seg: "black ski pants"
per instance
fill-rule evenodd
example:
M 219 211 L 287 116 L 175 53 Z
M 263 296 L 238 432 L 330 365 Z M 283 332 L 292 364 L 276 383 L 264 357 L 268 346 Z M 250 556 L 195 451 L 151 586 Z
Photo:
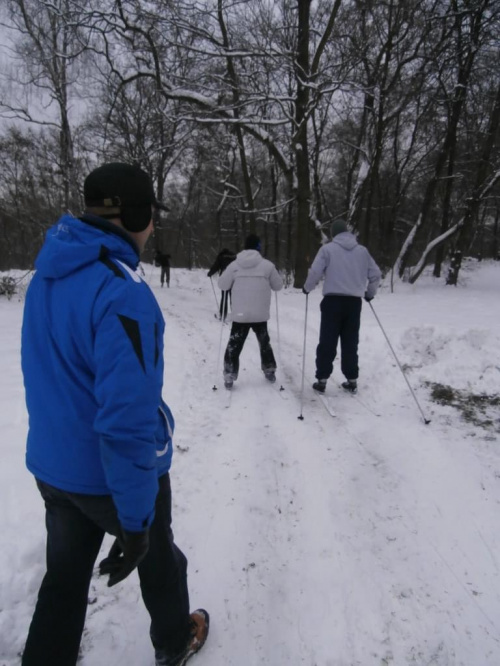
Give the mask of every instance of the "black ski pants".
M 166 281 L 167 285 L 167 287 L 169 287 L 170 279 L 170 266 L 162 266 L 161 269 L 161 286 L 163 286 L 165 281 Z
M 118 534 L 120 528 L 116 511 L 111 496 L 94 496 L 63 491 L 37 480 L 38 487 L 45 502 L 47 536 L 46 559 L 47 570 L 42 582 L 22 659 L 22 666 L 74 666 L 77 662 L 88 602 L 88 593 L 93 570 L 105 533 Z M 187 584 L 187 559 L 174 543 L 171 527 L 171 492 L 169 474 L 160 477 L 155 517 L 150 529 L 150 541 L 148 553 L 138 567 L 142 597 L 151 618 L 150 634 L 154 647 L 170 654 L 178 654 L 185 646 L 189 636 L 189 598 Z
M 346 379 L 356 380 L 359 374 L 358 359 L 358 351 L 360 320 L 362 300 L 356 296 L 326 295 L 323 299 L 320 306 L 321 314 L 320 337 L 316 352 L 316 379 L 328 379 L 333 371 L 333 362 L 336 356 L 339 337 L 341 346 L 341 369 Z
M 270 342 L 267 326 L 267 322 L 251 323 L 245 323 L 233 322 L 229 339 L 224 358 L 224 378 L 236 380 L 239 372 L 239 358 L 250 329 L 253 330 L 256 335 L 259 344 L 261 360 L 261 369 L 265 372 L 271 370 L 276 370 L 276 362 Z

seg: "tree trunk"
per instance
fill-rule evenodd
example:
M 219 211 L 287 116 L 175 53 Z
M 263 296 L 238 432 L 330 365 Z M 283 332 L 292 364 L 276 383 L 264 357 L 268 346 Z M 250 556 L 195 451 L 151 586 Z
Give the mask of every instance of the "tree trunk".
M 272 213 L 271 217 L 273 226 L 274 236 L 274 261 L 279 268 L 281 255 L 280 250 L 280 231 L 279 218 L 277 210 L 278 192 L 278 183 L 274 164 L 273 164 L 272 159 L 269 164 L 271 177 L 271 199 Z
M 309 28 L 311 0 L 298 0 L 298 20 L 297 53 L 295 68 L 297 87 L 295 106 L 295 133 L 292 139 L 296 165 L 297 237 L 295 264 L 295 272 L 294 287 L 300 287 L 304 284 L 311 259 L 310 210 L 311 189 L 307 130 L 308 126 L 309 85 Z
M 246 207 L 250 223 L 249 228 L 250 233 L 256 233 L 256 218 L 253 194 L 244 141 L 244 136 L 241 124 L 235 123 L 235 132 L 237 140 L 243 179 L 246 203 Z M 227 57 L 227 69 L 232 88 L 233 114 L 235 119 L 239 121 L 240 93 L 239 82 L 232 57 Z M 230 49 L 229 39 L 223 13 L 222 0 L 218 0 L 218 18 L 223 40 L 223 45 L 226 50 Z
M 450 210 L 451 197 L 454 183 L 453 182 L 456 147 L 456 135 L 450 150 L 450 154 L 448 162 L 447 176 L 445 194 L 443 205 L 442 222 L 441 220 L 440 236 L 449 228 Z M 437 248 L 433 273 L 434 277 L 439 278 L 441 274 L 441 266 L 444 259 L 445 244 L 442 244 Z

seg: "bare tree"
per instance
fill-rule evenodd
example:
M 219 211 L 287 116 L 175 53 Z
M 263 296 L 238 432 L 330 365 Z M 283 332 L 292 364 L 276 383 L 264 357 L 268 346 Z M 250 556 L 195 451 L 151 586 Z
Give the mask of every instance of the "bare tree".
M 60 179 L 54 161 L 58 148 L 58 137 L 52 135 L 47 131 L 42 134 L 11 127 L 0 140 L 0 227 L 5 237 L 0 244 L 0 267 L 3 269 L 17 267 L 30 268 L 42 243 L 45 232 L 60 214 Z
M 157 244 L 174 243 L 189 266 L 205 262 L 220 243 L 238 247 L 244 234 L 253 229 L 263 236 L 267 248 L 300 286 L 319 240 L 326 241 L 329 222 L 342 214 L 382 264 L 415 281 L 432 258 L 437 276 L 452 241 L 463 254 L 477 248 L 481 238 L 493 238 L 498 211 L 498 186 L 494 177 L 498 156 L 493 107 L 498 80 L 492 61 L 498 62 L 499 7 L 490 0 L 420 0 L 372 2 L 257 0 L 204 2 L 152 0 L 145 3 L 132 0 L 8 0 L 11 28 L 30 68 L 15 78 L 24 91 L 43 91 L 53 116 L 38 116 L 29 104 L 2 97 L 4 115 L 53 128 L 43 140 L 51 142 L 57 132 L 54 179 L 62 176 L 68 188 L 61 187 L 61 205 L 76 197 L 78 159 L 89 168 L 99 159 L 121 159 L 140 162 L 154 178 L 157 194 L 173 200 L 173 211 L 167 223 L 157 221 Z M 85 82 L 86 102 L 77 116 L 71 105 L 80 82 Z
M 396 263 L 396 271 L 401 278 L 409 261 L 411 249 L 422 234 L 429 231 L 428 227 L 432 222 L 431 215 L 436 192 L 447 163 L 449 183 L 453 174 L 459 122 L 463 113 L 475 61 L 486 26 L 490 20 L 489 8 L 490 0 L 483 0 L 474 4 L 470 9 L 469 6 L 459 7 L 457 0 L 453 0 L 446 16 L 443 17 L 443 31 L 446 36 L 450 35 L 453 48 L 453 54 L 456 60 L 456 80 L 452 83 L 453 91 L 449 98 L 448 114 L 443 140 L 435 159 L 433 175 L 428 181 L 416 223 L 403 246 Z M 442 220 L 441 232 L 445 233 L 448 222 L 446 210 Z M 445 207 L 450 196 L 449 188 L 445 200 Z
M 76 94 L 77 83 L 81 78 L 84 71 L 82 64 L 86 48 L 80 27 L 80 12 L 70 0 L 7 0 L 8 22 L 4 27 L 12 33 L 15 66 L 5 78 L 0 100 L 0 112 L 4 118 L 18 120 L 55 130 L 59 138 L 59 150 L 55 158 L 61 174 L 62 195 L 61 208 L 69 209 L 78 197 L 75 188 L 75 160 L 71 120 L 72 104 L 72 95 Z M 39 96 L 42 108 L 35 111 L 29 102 L 35 95 Z

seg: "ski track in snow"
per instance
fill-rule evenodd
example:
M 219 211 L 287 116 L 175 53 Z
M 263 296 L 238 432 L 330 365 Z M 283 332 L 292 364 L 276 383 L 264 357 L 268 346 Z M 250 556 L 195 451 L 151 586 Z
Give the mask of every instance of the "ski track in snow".
M 172 476 L 175 539 L 188 558 L 192 608 L 204 606 L 211 613 L 211 633 L 205 649 L 191 661 L 194 666 L 301 666 L 498 666 L 500 662 L 500 538 L 498 512 L 500 501 L 499 438 L 463 423 L 452 409 L 431 404 L 419 383 L 443 375 L 469 386 L 473 351 L 489 386 L 500 388 L 500 379 L 487 368 L 500 364 L 498 331 L 468 329 L 467 318 L 423 323 L 418 318 L 420 292 L 405 298 L 383 294 L 375 301 L 390 326 L 420 401 L 434 421 L 426 427 L 370 313 L 364 308 L 361 338 L 359 400 L 341 391 L 338 366 L 327 386 L 337 417 L 330 417 L 311 388 L 319 324 L 319 292 L 310 295 L 303 408 L 304 420 L 300 422 L 304 297 L 291 289 L 280 296 L 280 347 L 273 318 L 269 325 L 279 369 L 274 387 L 262 377 L 255 337 L 251 331 L 241 357 L 240 372 L 228 405 L 220 370 L 230 328 L 212 317 L 215 301 L 203 271 L 172 270 L 171 289 L 160 289 L 157 270 L 147 270 L 166 319 L 164 396 L 176 417 L 175 449 Z M 0 393 L 5 399 L 0 418 L 7 449 L 1 487 L 6 546 L 0 556 L 2 597 L 0 666 L 17 666 L 43 568 L 43 508 L 23 461 L 26 420 L 18 361 L 10 361 L 0 379 Z M 147 617 L 140 598 L 137 575 L 111 590 L 96 576 L 93 580 L 80 666 L 153 664 Z M 0 317 L 9 312 L 2 343 L 12 359 L 18 354 L 21 304 L 0 302 Z M 407 311 L 395 318 L 390 311 L 406 304 Z M 474 303 L 466 302 L 467 315 L 474 311 Z M 220 368 L 216 368 L 221 331 Z M 113 541 L 107 537 L 102 555 Z

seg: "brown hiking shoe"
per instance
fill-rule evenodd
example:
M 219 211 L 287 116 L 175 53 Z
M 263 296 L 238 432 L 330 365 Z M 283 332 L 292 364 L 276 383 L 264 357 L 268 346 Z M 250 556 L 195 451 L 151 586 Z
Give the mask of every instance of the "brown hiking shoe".
M 188 644 L 188 654 L 185 660 L 178 665 L 182 666 L 188 658 L 200 650 L 206 641 L 209 631 L 209 616 L 206 610 L 202 609 L 198 609 L 190 615 L 191 633 L 191 638 Z
M 197 653 L 203 646 L 207 638 L 209 630 L 209 614 L 203 609 L 199 609 L 190 614 L 190 630 L 191 634 L 189 639 L 187 645 L 181 653 L 174 657 L 168 657 L 157 650 L 156 657 L 156 666 L 184 666 L 190 657 Z

